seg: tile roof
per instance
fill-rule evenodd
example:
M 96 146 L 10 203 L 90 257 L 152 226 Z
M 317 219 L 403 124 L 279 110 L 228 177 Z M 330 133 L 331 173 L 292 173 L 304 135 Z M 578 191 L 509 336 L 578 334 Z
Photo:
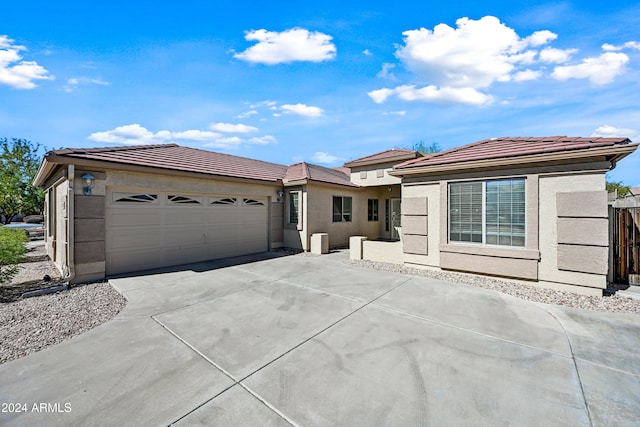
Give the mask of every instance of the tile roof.
M 285 176 L 285 181 L 290 181 L 307 180 L 356 187 L 358 186 L 350 181 L 350 175 L 340 170 L 325 167 L 304 162 L 300 162 L 289 167 Z
M 269 181 L 277 181 L 283 178 L 287 171 L 287 166 L 236 156 L 171 144 L 161 144 L 159 145 L 146 145 L 82 149 L 78 148 L 57 150 L 50 153 L 64 158 L 91 160 L 112 163 L 151 167 L 163 169 L 233 177 Z
M 421 167 L 460 163 L 482 160 L 501 159 L 540 154 L 567 152 L 612 146 L 620 144 L 626 144 L 632 142 L 627 138 L 572 137 L 562 136 L 553 136 L 551 137 L 510 137 L 487 139 L 424 157 L 410 160 L 395 166 L 394 169 L 399 170 Z
M 352 160 L 346 163 L 345 166 L 353 166 L 361 164 L 382 163 L 400 158 L 401 160 L 419 157 L 422 155 L 418 151 L 409 149 L 393 148 L 394 149 L 387 150 L 360 158 Z

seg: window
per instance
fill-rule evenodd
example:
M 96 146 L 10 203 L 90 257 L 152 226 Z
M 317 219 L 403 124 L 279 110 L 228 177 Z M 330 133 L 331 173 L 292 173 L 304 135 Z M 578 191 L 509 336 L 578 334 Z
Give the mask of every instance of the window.
M 514 179 L 453 183 L 449 183 L 449 242 L 465 242 L 481 244 L 520 247 L 525 247 L 525 182 L 523 178 Z
M 352 222 L 352 197 L 333 196 L 333 222 Z
M 368 199 L 368 221 L 378 221 L 379 204 L 377 199 Z
M 300 204 L 299 206 L 300 198 L 300 192 L 296 191 L 289 192 L 288 201 L 288 224 L 298 224 L 299 220 Z

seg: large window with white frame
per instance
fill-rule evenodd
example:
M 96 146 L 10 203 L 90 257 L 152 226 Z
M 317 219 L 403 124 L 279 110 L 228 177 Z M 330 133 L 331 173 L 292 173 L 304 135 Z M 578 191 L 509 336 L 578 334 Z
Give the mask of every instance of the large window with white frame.
M 449 221 L 449 242 L 456 243 L 468 243 L 503 246 L 524 247 L 526 227 L 525 178 L 520 178 L 449 183 L 449 199 L 448 203 Z

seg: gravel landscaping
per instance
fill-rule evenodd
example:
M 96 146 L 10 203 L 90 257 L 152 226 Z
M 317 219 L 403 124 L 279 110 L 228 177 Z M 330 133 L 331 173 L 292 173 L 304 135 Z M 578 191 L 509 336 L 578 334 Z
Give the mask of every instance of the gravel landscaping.
M 365 260 L 349 260 L 350 264 L 363 267 L 449 281 L 494 290 L 529 301 L 604 312 L 640 314 L 640 299 L 635 299 L 623 297 L 616 294 L 611 296 L 588 296 L 575 293 L 556 290 L 484 276 L 457 273 L 444 271 L 426 270 L 408 267 L 402 265 L 376 262 Z
M 67 291 L 0 304 L 0 363 L 22 357 L 87 331 L 113 318 L 126 305 L 126 299 L 107 282 L 86 285 L 73 288 Z

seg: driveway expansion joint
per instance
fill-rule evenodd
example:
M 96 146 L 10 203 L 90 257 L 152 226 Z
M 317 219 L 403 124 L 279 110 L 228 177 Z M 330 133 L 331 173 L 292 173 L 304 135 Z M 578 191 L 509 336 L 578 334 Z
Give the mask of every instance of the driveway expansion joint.
M 545 310 L 549 314 L 556 320 L 562 329 L 567 340 L 569 346 L 574 367 L 580 387 L 580 391 L 582 396 L 587 414 L 590 424 L 592 427 L 594 426 L 594 422 L 589 405 L 587 399 L 582 381 L 577 363 L 576 357 L 574 352 L 572 343 L 567 330 L 561 320 L 554 314 L 550 311 Z

